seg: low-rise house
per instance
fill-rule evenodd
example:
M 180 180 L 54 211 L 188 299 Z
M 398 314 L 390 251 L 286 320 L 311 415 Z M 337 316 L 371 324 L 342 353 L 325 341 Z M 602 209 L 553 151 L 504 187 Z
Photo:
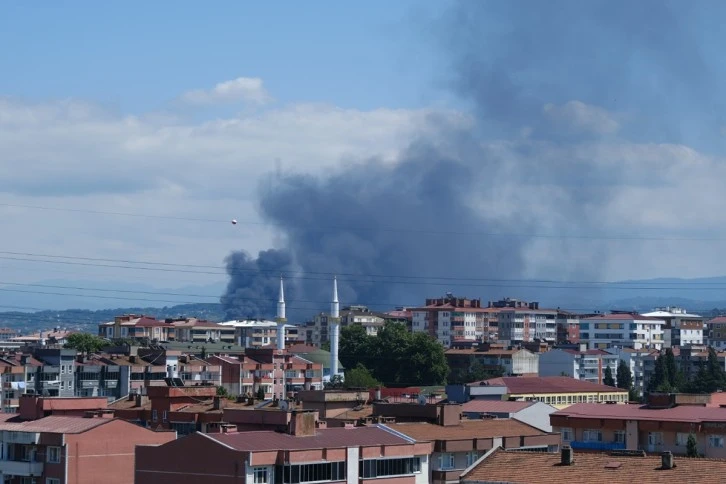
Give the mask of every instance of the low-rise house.
M 603 350 L 580 348 L 579 350 L 567 349 L 555 349 L 542 353 L 539 357 L 539 376 L 569 376 L 577 379 L 603 385 L 606 368 L 610 368 L 613 378 L 616 379 L 619 357 Z
M 160 446 L 137 446 L 136 451 L 135 483 L 148 484 L 215 482 L 263 483 L 337 482 L 360 483 L 376 481 L 418 484 L 428 483 L 431 443 L 418 443 L 413 439 L 381 426 L 329 429 L 321 422 L 316 422 L 314 413 L 294 413 L 286 433 L 271 431 L 236 432 L 230 428 L 220 433 L 206 434 L 196 433 Z
M 706 484 L 715 484 L 723 482 L 723 476 L 726 471 L 726 460 L 701 459 L 697 458 L 673 458 L 672 454 L 650 455 L 643 452 L 574 453 L 571 448 L 563 448 L 560 453 L 525 453 L 497 448 L 489 452 L 461 476 L 460 484 L 499 484 L 505 482 L 511 484 L 524 484 L 539 483 L 543 484 L 584 483 L 600 484 L 625 483 L 660 484 L 666 482 L 695 482 Z
M 450 401 L 464 403 L 474 399 L 513 400 L 534 400 L 543 402 L 558 408 L 563 408 L 579 402 L 611 402 L 624 403 L 628 401 L 628 390 L 597 384 L 568 377 L 555 376 L 553 377 L 506 377 L 494 378 L 464 385 L 448 385 L 445 390 Z
M 463 420 L 455 424 L 441 425 L 426 423 L 398 423 L 385 425 L 399 434 L 407 436 L 420 443 L 433 443 L 433 449 L 430 459 L 430 473 L 428 482 L 434 484 L 457 483 L 462 472 L 476 462 L 485 452 L 501 446 L 505 448 L 536 451 L 558 451 L 560 439 L 559 434 L 547 433 L 516 420 L 508 419 L 486 419 L 475 421 Z
M 496 371 L 501 370 L 508 376 L 538 375 L 540 354 L 522 348 L 506 348 L 502 345 L 494 344 L 483 344 L 476 348 L 452 348 L 445 351 L 445 355 L 451 369 L 469 369 L 474 361 L 478 362 L 488 370 Z
M 553 429 L 561 433 L 563 443 L 575 449 L 604 451 L 609 450 L 644 450 L 649 453 L 669 451 L 675 454 L 686 455 L 688 436 L 693 435 L 696 439 L 699 454 L 712 458 L 726 458 L 726 408 L 710 406 L 701 406 L 697 401 L 696 404 L 671 406 L 669 402 L 666 408 L 656 408 L 644 405 L 612 405 L 588 403 L 577 404 L 554 413 L 550 416 Z
M 462 415 L 469 419 L 496 418 L 511 418 L 522 422 L 537 428 L 545 432 L 552 432 L 552 427 L 550 423 L 550 414 L 554 413 L 558 409 L 553 406 L 539 401 L 512 401 L 490 400 L 476 399 L 478 400 L 472 400 L 462 405 Z
M 11 414 L 0 414 L 0 446 L 3 450 L 0 460 L 0 471 L 5 482 L 18 483 L 41 482 L 45 484 L 89 484 L 101 482 L 123 484 L 134 481 L 134 450 L 137 445 L 158 445 L 167 443 L 177 438 L 173 432 L 154 432 L 121 420 L 106 418 L 102 413 L 86 417 L 60 416 L 49 416 L 35 420 L 23 421 L 19 416 Z

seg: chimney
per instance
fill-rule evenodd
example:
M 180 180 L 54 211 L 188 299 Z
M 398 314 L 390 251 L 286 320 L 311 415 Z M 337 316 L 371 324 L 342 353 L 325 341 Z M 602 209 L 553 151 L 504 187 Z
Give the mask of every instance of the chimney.
M 294 436 L 302 437 L 305 436 L 314 436 L 316 427 L 316 412 L 302 412 L 297 410 L 292 412 L 289 424 L 289 433 Z
M 561 465 L 565 466 L 569 466 L 574 464 L 574 454 L 572 448 L 569 446 L 563 446 L 561 450 Z
M 673 455 L 671 451 L 666 451 L 661 454 L 662 462 L 662 469 L 667 470 L 667 469 L 671 469 L 675 467 Z
M 136 402 L 135 406 L 137 407 L 141 407 L 142 406 L 148 401 L 148 397 L 144 395 L 140 394 L 136 394 L 135 396 Z
M 381 388 L 379 385 L 376 389 L 375 395 L 375 399 L 378 401 L 380 401 L 382 399 L 381 396 Z
M 225 401 L 224 403 L 222 397 L 218 396 L 214 396 L 213 399 L 213 409 L 216 410 L 220 410 L 224 408 L 225 406 Z

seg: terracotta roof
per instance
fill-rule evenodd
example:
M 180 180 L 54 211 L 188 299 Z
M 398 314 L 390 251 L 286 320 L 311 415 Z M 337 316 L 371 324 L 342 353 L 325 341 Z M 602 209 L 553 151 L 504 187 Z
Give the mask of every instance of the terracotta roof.
M 726 323 L 726 316 L 720 316 L 716 317 L 705 322 L 708 324 L 717 323 Z
M 561 465 L 560 453 L 542 453 L 526 452 L 496 449 L 471 470 L 462 476 L 461 483 L 504 482 L 511 484 L 550 483 L 556 484 L 567 483 L 605 483 L 610 484 L 636 482 L 640 484 L 652 484 L 668 482 L 696 482 L 706 484 L 714 484 L 723 482 L 723 476 L 726 471 L 726 460 L 674 457 L 675 467 L 667 470 L 661 469 L 661 456 L 621 456 L 593 453 L 574 453 L 574 465 L 568 466 Z
M 726 422 L 726 408 L 717 407 L 683 406 L 678 406 L 662 409 L 654 409 L 639 405 L 621 404 L 578 403 L 556 412 L 551 415 L 574 418 L 646 420 L 657 421 L 670 421 L 696 423 L 705 422 Z
M 462 406 L 462 412 L 489 413 L 515 413 L 529 407 L 535 403 L 531 401 L 508 401 L 498 400 L 477 399 L 464 403 Z
M 259 431 L 218 434 L 204 434 L 209 438 L 240 451 L 300 450 L 306 449 L 342 448 L 362 446 L 400 445 L 411 444 L 407 440 L 377 426 L 369 427 L 317 429 L 315 436 L 297 436 L 271 431 Z
M 298 344 L 287 347 L 288 352 L 291 353 L 301 354 L 306 353 L 317 351 L 321 349 L 314 346 L 303 344 Z
M 618 313 L 616 314 L 605 314 L 596 316 L 592 316 L 585 318 L 581 319 L 581 321 L 596 320 L 635 320 L 654 321 L 659 321 L 663 322 L 663 320 L 656 318 L 648 317 L 638 314 L 626 314 Z
M 569 377 L 561 376 L 553 376 L 551 377 L 502 377 L 489 379 L 484 381 L 491 386 L 506 386 L 508 394 L 536 394 L 559 393 L 596 392 L 627 392 L 627 390 L 594 383 Z M 481 382 L 468 383 L 468 386 L 479 386 Z
M 396 431 L 404 434 L 420 442 L 428 442 L 438 440 L 460 440 L 477 438 L 482 439 L 487 438 L 544 435 L 548 434 L 536 428 L 514 419 L 490 419 L 486 420 L 463 420 L 459 425 L 443 426 L 423 422 L 390 424 L 387 426 Z
M 27 421 L 19 421 L 17 414 L 8 414 L 9 418 L 0 421 L 0 430 L 7 431 L 50 433 L 65 433 L 72 434 L 81 433 L 109 422 L 115 420 L 110 418 L 91 418 L 60 416 L 49 416 L 37 420 Z

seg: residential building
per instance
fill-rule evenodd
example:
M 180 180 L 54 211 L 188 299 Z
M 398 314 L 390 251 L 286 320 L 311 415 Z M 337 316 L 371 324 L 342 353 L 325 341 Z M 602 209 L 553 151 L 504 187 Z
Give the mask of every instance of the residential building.
M 664 329 L 664 347 L 681 347 L 693 345 L 704 345 L 704 317 L 697 315 L 688 313 L 685 309 L 678 307 L 669 307 L 657 308 L 652 312 L 644 313 L 643 316 L 650 317 L 663 320 L 665 322 Z
M 130 314 L 115 317 L 114 321 L 99 324 L 99 336 L 109 339 L 146 339 L 159 342 L 175 341 L 192 343 L 211 342 L 235 343 L 235 330 L 220 324 L 195 318 L 170 318 L 162 320 L 147 316 Z
M 699 453 L 705 457 L 722 459 L 726 458 L 726 448 L 724 444 L 726 436 L 726 408 L 710 406 L 702 406 L 698 403 L 691 405 L 680 405 L 654 408 L 650 406 L 629 404 L 619 405 L 607 405 L 592 403 L 579 403 L 554 413 L 550 417 L 553 430 L 562 434 L 562 441 L 574 449 L 605 451 L 610 450 L 644 450 L 648 453 L 669 451 L 675 454 L 686 455 L 687 441 L 690 434 L 695 436 Z
M 126 484 L 134 480 L 134 450 L 137 445 L 160 445 L 174 440 L 177 436 L 172 432 L 154 432 L 121 420 L 109 418 L 101 414 L 89 414 L 86 418 L 73 416 L 49 416 L 35 420 L 25 421 L 15 414 L 0 414 L 0 446 L 2 453 L 0 460 L 0 473 L 4 482 L 10 483 L 79 484 L 107 483 Z
M 719 350 L 726 350 L 726 316 L 718 316 L 705 322 L 705 337 L 708 345 Z
M 556 344 L 578 344 L 580 341 L 580 315 L 558 309 L 556 316 Z
M 502 370 L 506 376 L 538 375 L 540 355 L 525 349 L 513 348 L 506 348 L 501 345 L 484 343 L 476 348 L 468 348 L 464 349 L 452 348 L 445 351 L 445 355 L 451 369 L 468 369 L 475 360 L 487 369 L 495 371 Z
M 469 419 L 495 418 L 514 419 L 534 427 L 545 432 L 552 432 L 552 427 L 550 423 L 550 414 L 558 410 L 554 406 L 538 401 L 505 401 L 497 400 L 475 399 L 467 402 L 462 405 L 462 415 Z
M 299 392 L 297 398 L 301 403 L 304 410 L 317 412 L 322 420 L 326 420 L 337 417 L 355 407 L 363 405 L 368 399 L 368 392 L 360 390 L 326 390 L 324 391 L 303 391 Z
M 19 336 L 18 330 L 14 330 L 10 328 L 0 328 L 0 341 L 7 341 L 11 339 L 12 338 Z
M 635 313 L 616 312 L 616 313 L 598 315 L 581 319 L 580 326 L 580 336 L 581 342 L 588 342 L 589 348 L 604 349 L 617 347 L 639 349 L 654 349 L 661 350 L 664 346 L 664 329 L 665 323 L 663 319 L 651 318 Z
M 68 331 L 59 327 L 57 327 L 52 329 L 28 335 L 18 335 L 8 338 L 2 341 L 14 342 L 33 347 L 45 346 L 46 345 L 64 345 L 67 341 L 67 337 L 74 333 L 76 331 Z
M 619 360 L 618 356 L 599 349 L 590 349 L 580 348 L 579 350 L 565 349 L 555 349 L 542 353 L 539 357 L 539 376 L 569 376 L 577 379 L 603 385 L 606 368 L 610 368 L 614 380 L 616 380 L 617 366 Z
M 233 328 L 235 332 L 235 339 L 237 344 L 246 348 L 262 348 L 270 345 L 275 346 L 277 345 L 278 322 L 269 320 L 254 320 L 233 320 L 220 323 L 223 327 Z M 285 346 L 298 342 L 299 338 L 299 328 L 291 324 L 285 324 Z
M 472 345 L 488 338 L 489 330 L 485 327 L 489 312 L 482 308 L 480 299 L 459 298 L 448 292 L 445 297 L 436 299 L 426 299 L 424 307 L 411 308 L 412 320 L 412 332 L 425 332 L 435 338 L 445 347 L 468 345 Z
M 508 449 L 514 449 L 536 451 L 559 451 L 560 435 L 552 433 L 547 433 L 516 420 L 508 419 L 484 419 L 486 420 L 470 421 L 465 420 L 449 425 L 439 425 L 428 423 L 398 423 L 386 425 L 396 432 L 409 437 L 420 443 L 433 443 L 433 451 L 430 457 L 430 473 L 428 482 L 434 484 L 457 483 L 462 472 L 473 464 L 487 451 L 501 446 Z
M 423 484 L 429 482 L 429 455 L 432 451 L 430 443 L 418 443 L 413 439 L 382 426 L 347 428 L 325 428 L 324 422 L 316 422 L 313 413 L 295 412 L 286 433 L 270 431 L 235 432 L 231 430 L 212 434 L 196 433 L 160 446 L 137 446 L 136 451 L 136 468 L 135 483 L 148 484 L 215 482 L 261 483 L 336 482 L 361 483 L 372 481 Z
M 723 476 L 726 471 L 726 461 L 696 458 L 673 458 L 673 454 L 652 455 L 642 452 L 629 452 L 613 451 L 606 453 L 592 453 L 574 452 L 570 447 L 563 447 L 560 453 L 526 453 L 498 448 L 489 452 L 474 466 L 463 474 L 459 482 L 463 484 L 497 484 L 505 482 L 511 484 L 524 484 L 539 483 L 546 484 L 575 483 L 607 484 L 620 483 L 659 484 L 666 482 L 697 482 L 701 484 L 716 484 L 723 481 Z
M 628 401 L 628 391 L 622 389 L 575 379 L 570 377 L 554 376 L 552 377 L 508 377 L 494 378 L 465 385 L 446 385 L 446 393 L 450 401 L 464 403 L 474 399 L 507 400 L 536 400 L 552 405 L 559 409 L 581 402 L 613 402 L 624 403 Z
M 391 323 L 402 324 L 406 326 L 409 331 L 411 331 L 412 323 L 412 312 L 408 309 L 403 307 L 399 307 L 394 310 L 382 313 L 383 318 L 385 319 L 384 323 Z
M 609 348 L 604 350 L 616 356 L 621 360 L 625 362 L 629 369 L 633 378 L 633 389 L 641 396 L 647 389 L 650 376 L 654 367 L 655 360 L 660 353 L 658 350 L 650 349 L 614 348 Z
M 400 321 L 406 323 L 405 311 L 394 316 L 373 312 L 368 307 L 361 305 L 353 305 L 342 308 L 339 313 L 340 325 L 342 327 L 355 324 L 361 325 L 369 336 L 375 336 L 387 321 Z M 306 344 L 318 347 L 330 341 L 329 322 L 330 318 L 330 314 L 326 312 L 321 312 L 305 325 L 304 330 L 306 332 L 305 339 Z
M 296 355 L 312 363 L 322 366 L 322 375 L 323 381 L 329 381 L 331 373 L 331 354 L 330 352 L 314 346 L 297 344 L 286 348 L 290 354 Z M 345 369 L 339 359 L 338 361 L 338 366 L 339 372 L 343 372 Z
M 499 340 L 511 345 L 537 341 L 545 342 L 551 345 L 557 341 L 557 330 L 558 310 L 540 309 L 538 302 L 527 302 L 509 298 L 489 302 L 489 308 L 497 308 Z

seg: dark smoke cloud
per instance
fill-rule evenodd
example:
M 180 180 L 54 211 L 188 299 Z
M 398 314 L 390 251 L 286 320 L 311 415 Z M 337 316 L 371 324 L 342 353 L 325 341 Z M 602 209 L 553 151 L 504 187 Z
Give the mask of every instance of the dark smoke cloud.
M 554 1 L 462 2 L 444 18 L 441 42 L 456 94 L 471 103 L 476 125 L 472 128 L 451 127 L 440 119 L 429 120 L 439 127 L 437 135 L 415 140 L 395 164 L 372 160 L 347 166 L 323 177 L 284 173 L 261 191 L 260 206 L 263 217 L 281 228 L 287 247 L 263 252 L 257 260 L 235 253 L 227 264 L 272 270 L 231 279 L 224 301 L 231 314 L 251 312 L 273 316 L 278 272 L 296 267 L 307 275 L 299 280 L 298 296 L 311 304 L 309 311 L 288 311 L 291 318 L 305 319 L 330 300 L 330 274 L 339 274 L 342 303 L 363 303 L 377 310 L 392 305 L 421 304 L 424 297 L 439 295 L 450 290 L 469 297 L 545 297 L 556 303 L 562 292 L 456 285 L 456 278 L 516 279 L 534 274 L 528 254 L 535 246 L 549 262 L 537 268 L 555 279 L 599 279 L 600 270 L 607 265 L 610 245 L 594 240 L 583 246 L 582 241 L 483 236 L 469 233 L 574 234 L 601 232 L 599 214 L 625 181 L 605 164 L 592 163 L 580 143 L 613 136 L 629 140 L 709 142 L 713 140 L 701 130 L 681 129 L 680 121 L 708 112 L 696 125 L 718 130 L 718 113 L 705 109 L 713 69 L 692 26 L 700 12 L 682 1 L 673 5 L 659 0 L 636 1 Z M 546 104 L 561 108 L 574 100 L 610 111 L 635 113 L 637 120 L 622 131 L 618 121 L 595 130 L 608 119 L 596 118 L 585 131 L 565 130 L 548 115 Z M 384 276 L 453 277 L 452 283 L 444 285 L 396 284 Z M 574 300 L 597 296 L 593 293 L 567 293 Z M 268 304 L 245 302 L 247 297 L 268 297 Z M 375 278 L 353 277 L 344 274 L 377 274 Z

